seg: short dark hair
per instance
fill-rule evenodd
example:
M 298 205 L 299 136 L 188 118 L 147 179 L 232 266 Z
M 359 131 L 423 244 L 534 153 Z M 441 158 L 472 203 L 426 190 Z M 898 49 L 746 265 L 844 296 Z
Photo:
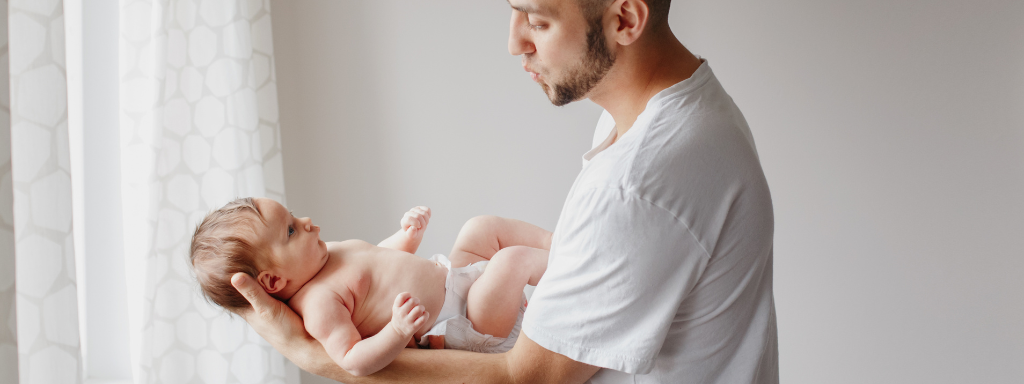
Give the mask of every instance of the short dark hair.
M 642 0 L 648 5 L 649 11 L 648 29 L 655 30 L 668 25 L 668 17 L 671 0 Z M 579 5 L 585 18 L 593 25 L 596 22 L 600 26 L 600 19 L 609 4 L 613 0 L 578 0 Z
M 224 308 L 231 310 L 248 308 L 252 305 L 231 284 L 230 280 L 235 273 L 243 272 L 256 279 L 260 270 L 259 261 L 264 260 L 267 255 L 254 242 L 255 237 L 254 224 L 264 221 L 252 197 L 235 199 L 219 209 L 209 213 L 197 227 L 193 235 L 189 256 L 191 265 L 202 292 L 208 300 Z

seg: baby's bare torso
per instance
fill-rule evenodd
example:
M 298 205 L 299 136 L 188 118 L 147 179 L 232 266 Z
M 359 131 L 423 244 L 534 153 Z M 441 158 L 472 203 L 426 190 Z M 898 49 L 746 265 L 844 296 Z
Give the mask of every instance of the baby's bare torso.
M 418 298 L 430 315 L 422 329 L 417 330 L 415 336 L 417 340 L 432 327 L 444 301 L 447 269 L 433 262 L 403 251 L 380 247 L 360 240 L 349 240 L 342 242 L 327 242 L 329 259 L 323 268 L 289 300 L 288 305 L 302 317 L 305 308 L 311 308 L 325 297 L 332 297 L 342 302 L 351 314 L 351 321 L 363 338 L 373 336 L 386 326 L 392 317 L 392 308 L 397 295 L 408 291 L 413 297 Z M 333 295 L 323 295 L 325 290 Z

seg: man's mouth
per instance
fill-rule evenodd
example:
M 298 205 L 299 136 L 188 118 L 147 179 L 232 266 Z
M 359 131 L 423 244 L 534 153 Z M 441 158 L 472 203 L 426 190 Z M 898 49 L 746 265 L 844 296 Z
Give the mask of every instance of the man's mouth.
M 528 72 L 532 80 L 536 82 L 537 80 L 538 82 L 541 77 L 541 75 L 537 72 L 534 71 L 528 67 L 524 64 L 523 67 L 526 72 Z

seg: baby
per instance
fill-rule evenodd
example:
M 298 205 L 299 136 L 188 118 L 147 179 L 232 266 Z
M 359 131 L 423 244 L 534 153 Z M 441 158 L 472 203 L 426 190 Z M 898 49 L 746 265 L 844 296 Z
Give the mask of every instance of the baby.
M 355 376 L 369 375 L 388 365 L 404 348 L 427 344 L 426 335 L 445 334 L 445 347 L 499 353 L 511 348 L 517 337 L 526 303 L 522 290 L 527 284 L 536 285 L 546 268 L 552 233 L 522 221 L 491 216 L 479 216 L 468 221 L 463 227 L 448 258 L 438 254 L 429 260 L 414 255 L 421 241 L 431 214 L 427 207 L 412 208 L 400 221 L 401 229 L 376 246 L 360 240 L 326 243 L 319 238 L 320 229 L 307 218 L 295 218 L 281 203 L 265 198 L 240 198 L 207 215 L 194 234 L 190 254 L 191 263 L 204 294 L 214 303 L 231 310 L 251 305 L 230 283 L 231 276 L 239 271 L 251 275 L 271 295 L 285 302 L 302 317 L 306 330 L 323 345 L 333 361 Z

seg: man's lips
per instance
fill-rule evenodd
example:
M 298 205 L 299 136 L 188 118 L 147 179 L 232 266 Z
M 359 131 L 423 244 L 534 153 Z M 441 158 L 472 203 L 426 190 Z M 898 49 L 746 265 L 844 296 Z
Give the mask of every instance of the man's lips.
M 524 70 L 530 74 L 532 80 L 534 81 L 538 81 L 541 76 L 539 73 L 533 71 L 529 68 L 525 66 L 524 65 Z

